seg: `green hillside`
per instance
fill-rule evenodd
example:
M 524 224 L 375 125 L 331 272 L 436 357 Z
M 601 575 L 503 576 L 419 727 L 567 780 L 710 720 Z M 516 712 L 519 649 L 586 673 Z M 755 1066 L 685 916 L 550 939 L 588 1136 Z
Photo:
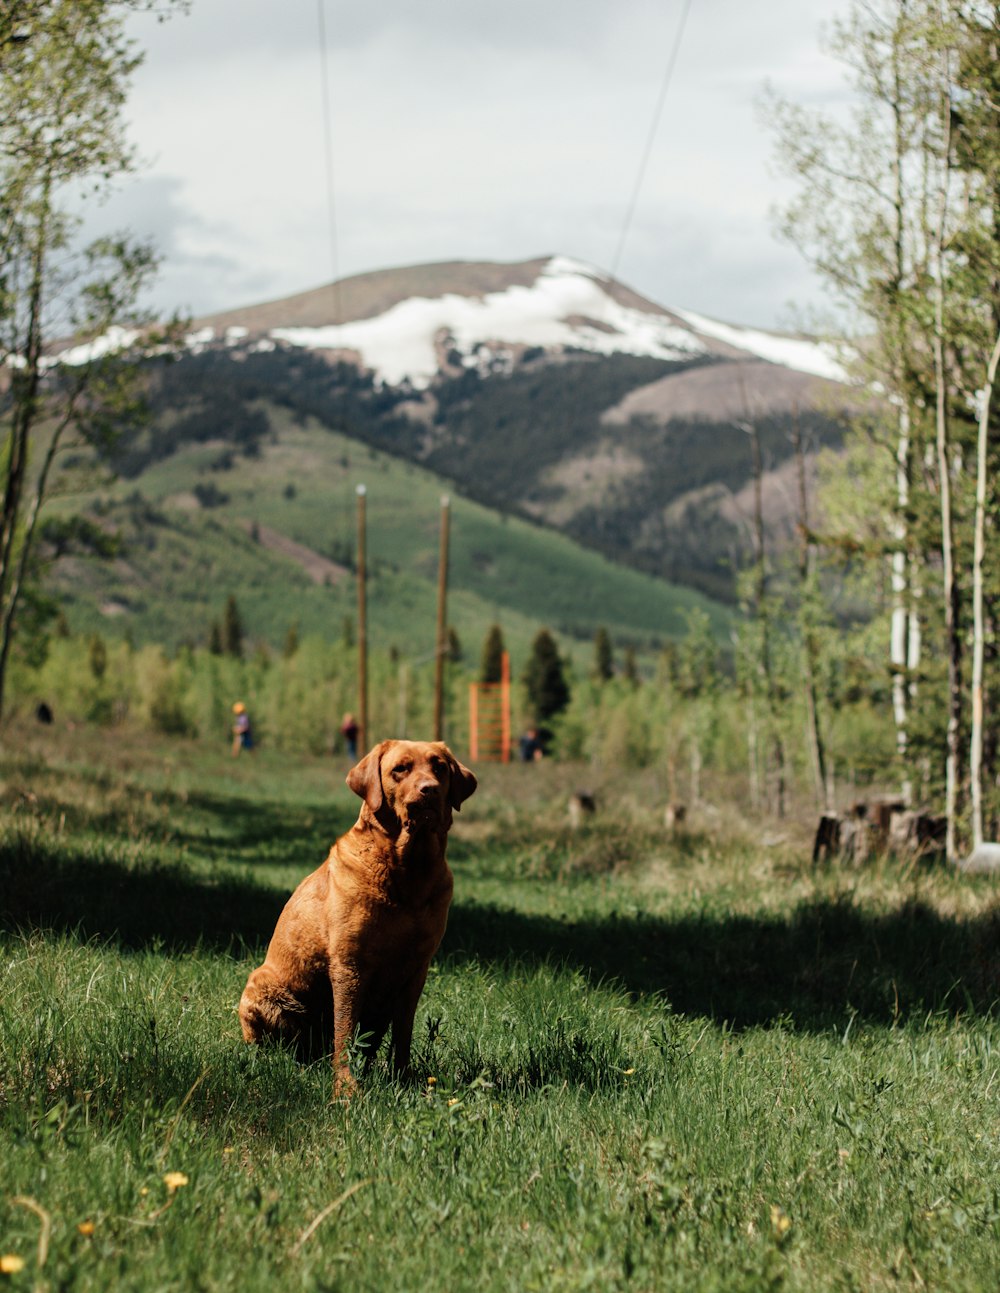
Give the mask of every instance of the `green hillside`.
M 186 356 L 152 374 L 149 392 L 155 418 L 148 428 L 124 431 L 116 448 L 115 466 L 125 478 L 135 479 L 193 445 L 209 446 L 200 465 L 214 474 L 204 481 L 226 491 L 223 472 L 235 455 L 254 456 L 272 439 L 267 409 L 282 409 L 301 426 L 309 421 L 344 432 L 362 454 L 370 448 L 430 470 L 479 504 L 546 525 L 616 563 L 699 591 L 732 606 L 736 600 L 736 575 L 753 557 L 738 498 L 754 476 L 749 437 L 724 396 L 734 380 L 723 359 L 672 361 L 623 354 L 599 357 L 572 352 L 553 358 L 537 347 L 486 372 L 453 362 L 426 391 L 380 383 L 372 372 L 316 352 L 283 346 L 235 352 L 220 346 Z M 765 480 L 789 462 L 796 432 L 810 452 L 841 443 L 844 421 L 833 405 L 826 411 L 797 400 L 812 398 L 778 365 L 754 376 L 769 401 L 756 416 Z M 682 416 L 665 395 L 657 408 L 608 422 L 604 416 L 635 394 L 699 375 L 698 398 Z M 780 549 L 794 523 L 785 503 L 767 510 L 771 545 Z M 574 620 L 578 590 L 574 587 L 567 620 Z M 788 496 L 779 484 L 772 498 Z
M 355 614 L 356 485 L 367 485 L 369 638 L 374 647 L 394 647 L 407 659 L 418 660 L 433 651 L 441 495 L 452 495 L 449 617 L 470 660 L 475 660 L 488 625 L 499 620 L 515 656 L 522 653 L 542 622 L 570 642 L 588 643 L 598 625 L 606 624 L 617 642 L 647 647 L 684 632 L 688 610 L 701 607 L 721 634 L 729 612 L 699 594 L 618 566 L 556 533 L 463 499 L 432 473 L 260 401 L 255 410 L 268 427 L 247 455 L 218 440 L 186 445 L 82 501 L 123 538 L 121 555 L 112 563 L 63 557 L 51 574 L 73 627 L 173 645 L 205 643 L 230 594 L 236 596 L 250 640 L 279 649 L 291 625 L 338 640 Z M 279 550 L 283 539 L 305 547 L 307 554 Z

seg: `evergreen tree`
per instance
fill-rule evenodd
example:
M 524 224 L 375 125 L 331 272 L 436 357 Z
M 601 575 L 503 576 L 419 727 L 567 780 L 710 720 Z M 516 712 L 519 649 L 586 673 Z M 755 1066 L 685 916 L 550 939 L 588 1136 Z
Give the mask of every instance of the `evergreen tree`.
M 103 637 L 99 634 L 94 634 L 89 638 L 88 649 L 88 661 L 91 674 L 99 682 L 104 677 L 107 667 L 107 648 Z
M 287 631 L 282 654 L 284 659 L 290 659 L 295 655 L 298 650 L 299 644 L 299 625 L 297 619 L 290 624 Z
M 594 677 L 599 682 L 604 682 L 610 680 L 614 673 L 612 647 L 610 636 L 606 627 L 600 626 L 595 634 L 594 641 Z
M 536 722 L 542 723 L 564 710 L 570 701 L 570 691 L 556 643 L 550 632 L 543 628 L 537 633 L 532 646 L 532 652 L 524 676 L 529 703 Z
M 625 648 L 623 671 L 623 677 L 634 687 L 639 685 L 640 679 L 638 669 L 636 651 L 634 646 L 630 645 Z
M 209 652 L 215 656 L 221 656 L 223 653 L 222 632 L 218 621 L 213 621 L 210 631 L 209 640 Z
M 502 630 L 498 624 L 494 624 L 488 631 L 483 645 L 480 674 L 480 681 L 484 683 L 497 683 L 501 681 L 502 673 L 502 659 L 505 648 Z
M 222 628 L 222 644 L 224 653 L 237 658 L 242 658 L 244 633 L 242 621 L 235 597 L 231 594 L 227 600 L 224 612 Z

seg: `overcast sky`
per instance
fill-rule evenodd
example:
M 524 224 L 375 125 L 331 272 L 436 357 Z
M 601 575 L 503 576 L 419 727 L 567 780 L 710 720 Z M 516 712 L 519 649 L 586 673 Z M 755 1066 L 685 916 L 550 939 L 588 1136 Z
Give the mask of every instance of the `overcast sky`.
M 126 226 L 154 237 L 165 259 L 154 304 L 195 314 L 276 298 L 361 271 L 447 259 L 519 260 L 559 252 L 609 270 L 614 260 L 682 15 L 681 0 L 244 0 L 192 0 L 190 12 L 160 24 L 147 15 L 131 26 L 146 55 L 126 108 L 144 167 L 100 214 L 100 228 Z M 684 307 L 730 321 L 774 327 L 792 322 L 791 306 L 808 308 L 820 300 L 817 285 L 795 251 L 774 238 L 771 210 L 791 189 L 774 171 L 772 141 L 755 106 L 766 80 L 796 102 L 837 111 L 848 94 L 840 68 L 821 52 L 822 33 L 847 0 L 694 0 L 618 269 L 619 278 L 663 305 Z M 319 5 L 324 4 L 336 223 L 336 254 L 329 229 Z

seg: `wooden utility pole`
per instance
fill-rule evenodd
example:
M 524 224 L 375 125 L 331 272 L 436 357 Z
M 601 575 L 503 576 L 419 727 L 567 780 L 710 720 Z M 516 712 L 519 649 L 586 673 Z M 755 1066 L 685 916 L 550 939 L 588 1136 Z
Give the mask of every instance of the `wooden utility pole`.
M 441 503 L 440 543 L 437 618 L 435 673 L 434 720 L 433 740 L 443 740 L 444 720 L 444 668 L 447 649 L 447 593 L 450 501 L 447 496 L 442 496 Z
M 357 579 L 358 601 L 358 747 L 360 752 L 367 752 L 369 742 L 368 723 L 367 621 L 366 614 L 366 485 L 360 484 L 356 486 L 357 504 Z

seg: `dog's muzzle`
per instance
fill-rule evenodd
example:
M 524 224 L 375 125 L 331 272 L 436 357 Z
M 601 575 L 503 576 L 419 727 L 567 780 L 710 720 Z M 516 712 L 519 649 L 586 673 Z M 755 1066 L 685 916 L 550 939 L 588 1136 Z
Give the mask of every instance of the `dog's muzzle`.
M 441 818 L 443 799 L 439 788 L 436 784 L 429 788 L 422 789 L 420 795 L 405 805 L 405 814 L 408 821 L 416 824 L 425 825 L 438 822 Z

